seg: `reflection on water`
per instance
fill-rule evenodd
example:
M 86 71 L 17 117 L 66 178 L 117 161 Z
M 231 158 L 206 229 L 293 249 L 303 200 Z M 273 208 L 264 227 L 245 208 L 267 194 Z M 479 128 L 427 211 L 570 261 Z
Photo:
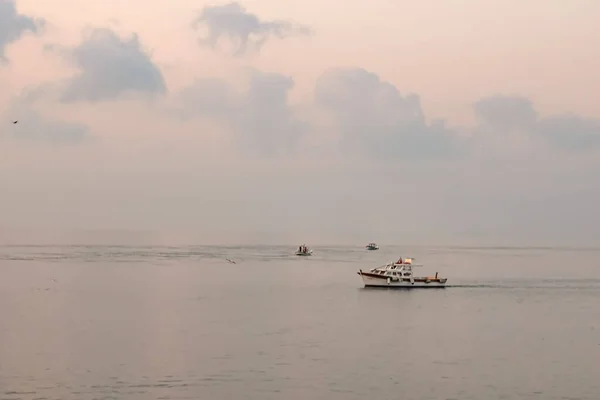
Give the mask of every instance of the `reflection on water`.
M 600 393 L 596 367 L 600 356 L 600 319 L 596 317 L 600 304 L 599 252 L 593 249 L 493 248 L 418 248 L 408 249 L 384 247 L 375 253 L 359 248 L 314 248 L 314 257 L 293 257 L 294 247 L 248 247 L 0 246 L 0 399 L 235 399 L 430 399 L 599 399 Z M 426 273 L 438 272 L 450 279 L 446 290 L 365 290 L 355 271 L 383 264 L 401 255 L 416 257 Z

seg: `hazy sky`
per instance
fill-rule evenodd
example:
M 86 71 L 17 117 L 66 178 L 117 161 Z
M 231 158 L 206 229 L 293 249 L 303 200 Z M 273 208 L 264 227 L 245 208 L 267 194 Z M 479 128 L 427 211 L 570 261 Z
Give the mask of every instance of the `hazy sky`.
M 238 2 L 166 1 L 0 0 L 0 169 L 0 241 L 17 241 L 41 231 L 54 235 L 68 231 L 121 230 L 161 232 L 162 238 L 191 237 L 203 242 L 225 240 L 287 242 L 417 242 L 484 241 L 492 243 L 599 243 L 600 227 L 600 1 L 594 0 L 373 0 L 369 2 L 350 0 L 257 0 Z

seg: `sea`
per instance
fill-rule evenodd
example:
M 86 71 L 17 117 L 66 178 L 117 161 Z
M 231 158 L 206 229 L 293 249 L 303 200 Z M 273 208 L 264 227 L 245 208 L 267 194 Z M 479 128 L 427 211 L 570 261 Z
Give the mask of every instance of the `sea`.
M 383 399 L 424 400 L 560 399 L 565 400 L 600 400 L 600 248 L 436 246 L 383 246 L 379 251 L 366 251 L 363 246 L 313 246 L 313 257 L 294 257 L 295 246 L 98 246 L 0 245 L 0 400 L 33 399 L 70 399 L 345 400 Z M 449 286 L 443 289 L 365 289 L 356 271 L 378 266 L 401 257 L 414 257 L 418 274 L 447 276 Z

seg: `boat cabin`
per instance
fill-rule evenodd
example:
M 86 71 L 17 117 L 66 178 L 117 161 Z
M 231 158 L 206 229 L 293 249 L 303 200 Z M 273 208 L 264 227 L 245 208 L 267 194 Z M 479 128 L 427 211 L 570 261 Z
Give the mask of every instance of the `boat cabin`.
M 376 274 L 393 277 L 411 277 L 413 274 L 412 267 L 417 265 L 412 264 L 413 258 L 408 258 L 404 259 L 400 258 L 398 261 L 389 263 L 383 266 L 372 269 L 370 272 Z

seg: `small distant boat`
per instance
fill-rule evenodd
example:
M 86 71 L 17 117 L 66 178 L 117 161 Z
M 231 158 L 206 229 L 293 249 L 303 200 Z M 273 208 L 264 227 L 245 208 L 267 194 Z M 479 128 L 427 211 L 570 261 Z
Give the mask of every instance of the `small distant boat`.
M 305 245 L 302 245 L 298 247 L 298 249 L 295 254 L 297 256 L 311 256 L 313 252 L 313 250 L 309 248 Z
M 413 265 L 412 258 L 398 259 L 398 261 L 389 263 L 383 266 L 371 269 L 369 272 L 363 272 L 361 269 L 357 274 L 361 276 L 365 287 L 388 287 L 411 288 L 444 288 L 448 278 L 440 278 L 436 271 L 435 276 L 417 277 L 413 276 L 412 268 L 421 265 Z
M 375 243 L 369 243 L 366 247 L 367 250 L 378 250 L 379 248 L 379 246 Z

